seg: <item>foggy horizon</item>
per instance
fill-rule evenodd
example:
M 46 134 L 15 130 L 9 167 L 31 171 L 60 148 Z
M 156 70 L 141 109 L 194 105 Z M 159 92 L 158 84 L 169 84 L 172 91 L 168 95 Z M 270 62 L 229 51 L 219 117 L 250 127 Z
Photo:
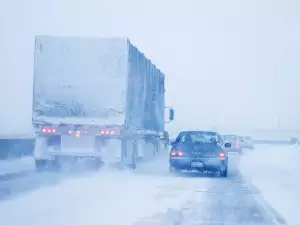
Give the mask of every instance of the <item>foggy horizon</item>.
M 150 2 L 128 1 L 69 1 L 65 0 L 46 2 L 32 0 L 26 1 L 13 0 L 1 2 L 0 11 L 3 18 L 0 23 L 2 32 L 1 41 L 1 59 L 0 70 L 1 76 L 2 90 L 9 98 L 1 98 L 2 117 L 7 118 L 2 120 L 0 126 L 5 126 L 8 122 L 13 124 L 8 132 L 18 131 L 26 133 L 30 131 L 31 125 L 32 77 L 34 36 L 40 34 L 65 36 L 128 37 L 166 76 L 166 104 L 175 108 L 175 120 L 166 127 L 174 136 L 182 129 L 210 129 L 246 131 L 260 128 L 277 129 L 279 117 L 281 129 L 298 129 L 300 124 L 298 117 L 300 110 L 296 103 L 299 98 L 298 84 L 299 62 L 297 61 L 300 33 L 298 27 L 300 16 L 297 12 L 300 2 L 294 1 L 228 1 L 224 2 L 192 1 L 181 2 L 177 1 Z M 18 114 L 21 107 L 23 111 L 22 115 Z

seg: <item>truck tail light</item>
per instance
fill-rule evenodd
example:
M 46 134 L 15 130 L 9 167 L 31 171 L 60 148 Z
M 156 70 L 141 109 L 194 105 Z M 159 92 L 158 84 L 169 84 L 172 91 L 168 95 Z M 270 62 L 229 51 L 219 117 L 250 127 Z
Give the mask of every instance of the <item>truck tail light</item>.
M 102 130 L 101 129 L 100 134 L 105 135 L 112 135 L 116 134 L 116 131 L 114 130 Z
M 56 133 L 56 129 L 54 128 L 42 128 L 41 131 L 43 133 L 48 133 L 48 134 L 52 133 Z

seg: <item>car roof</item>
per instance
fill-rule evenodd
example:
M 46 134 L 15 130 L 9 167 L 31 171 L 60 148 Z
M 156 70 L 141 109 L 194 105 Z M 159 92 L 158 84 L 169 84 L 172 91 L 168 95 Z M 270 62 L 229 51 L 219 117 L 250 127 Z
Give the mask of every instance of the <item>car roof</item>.
M 185 130 L 187 131 L 182 131 L 178 134 L 187 133 L 191 134 L 194 133 L 206 133 L 216 135 L 220 135 L 218 132 L 206 130 L 189 130 L 191 131 Z
M 221 136 L 233 136 L 238 137 L 238 135 L 234 134 L 224 134 Z

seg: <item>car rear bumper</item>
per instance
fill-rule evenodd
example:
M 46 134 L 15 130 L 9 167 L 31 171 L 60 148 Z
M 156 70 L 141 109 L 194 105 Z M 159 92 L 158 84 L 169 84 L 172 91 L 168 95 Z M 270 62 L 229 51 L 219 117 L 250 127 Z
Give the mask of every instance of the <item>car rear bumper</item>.
M 200 158 L 180 157 L 173 157 L 169 159 L 170 166 L 171 166 L 178 169 L 187 170 L 194 170 L 192 169 L 199 170 L 216 170 L 223 171 L 227 168 L 228 162 L 228 158 Z M 200 162 L 204 165 L 198 167 L 193 165 L 193 162 Z

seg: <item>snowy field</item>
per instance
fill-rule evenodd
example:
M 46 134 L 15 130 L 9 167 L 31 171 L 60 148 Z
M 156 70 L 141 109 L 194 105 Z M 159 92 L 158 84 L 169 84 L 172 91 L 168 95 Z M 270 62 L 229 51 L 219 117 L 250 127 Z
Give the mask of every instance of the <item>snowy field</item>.
M 173 224 L 176 219 L 180 220 L 180 213 L 184 209 L 189 208 L 188 217 L 190 217 L 192 207 L 201 208 L 203 213 L 206 204 L 214 205 L 214 210 L 219 210 L 207 195 L 207 191 L 214 189 L 217 194 L 217 189 L 235 193 L 235 197 L 222 195 L 222 199 L 231 202 L 240 195 L 237 191 L 237 183 L 242 179 L 229 177 L 228 179 L 204 177 L 198 177 L 194 180 L 190 177 L 169 175 L 168 170 L 167 156 L 163 156 L 153 162 L 148 162 L 140 166 L 137 171 L 120 171 L 108 168 L 104 168 L 98 172 L 80 176 L 76 178 L 66 179 L 52 186 L 42 186 L 32 191 L 20 195 L 10 200 L 0 202 L 0 217 L 4 225 L 66 225 L 94 225 L 98 224 L 113 225 L 154 224 L 166 225 Z M 239 162 L 240 171 L 247 180 L 252 182 L 262 193 L 264 199 L 278 212 L 286 219 L 289 225 L 298 225 L 299 220 L 296 216 L 298 211 L 299 193 L 300 188 L 299 175 L 294 171 L 299 171 L 300 148 L 264 145 L 260 145 L 253 152 L 247 151 L 245 155 L 239 160 L 232 158 L 232 161 Z M 253 198 L 248 193 L 247 197 L 240 198 L 245 204 L 238 207 L 254 207 Z M 23 160 L 28 163 L 29 168 L 33 166 L 28 158 Z M 204 215 L 193 211 L 199 218 Z M 5 168 L 2 163 L 0 168 Z M 268 224 L 262 222 L 256 224 Z M 234 176 L 232 171 L 230 176 Z M 222 203 L 223 207 L 227 206 Z

